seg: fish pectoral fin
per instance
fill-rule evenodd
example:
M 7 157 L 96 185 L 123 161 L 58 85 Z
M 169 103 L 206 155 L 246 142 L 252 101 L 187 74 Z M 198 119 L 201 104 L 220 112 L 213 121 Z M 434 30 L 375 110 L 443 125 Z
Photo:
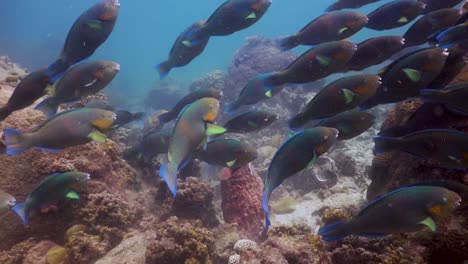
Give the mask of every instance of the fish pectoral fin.
M 316 60 L 323 66 L 327 66 L 331 64 L 331 59 L 327 57 L 323 56 L 320 56 L 320 55 L 316 57 Z
M 86 23 L 86 25 L 90 28 L 97 31 L 102 30 L 103 26 L 102 27 L 102 22 L 99 20 L 92 20 Z
M 247 20 L 248 19 L 254 19 L 258 17 L 256 16 L 255 12 L 250 13 L 245 19 Z
M 406 68 L 402 70 L 409 79 L 413 82 L 419 82 L 421 80 L 422 76 L 420 71 L 414 69 Z
M 206 129 L 206 135 L 208 136 L 219 135 L 224 133 L 228 130 L 226 128 L 209 123 L 208 122 Z
M 105 143 L 107 140 L 106 136 L 100 132 L 96 130 L 95 130 L 89 134 L 88 137 L 94 141 L 100 143 Z
M 66 196 L 66 198 L 74 200 L 78 200 L 80 197 L 78 193 L 74 191 L 70 191 Z
M 420 222 L 420 224 L 422 224 L 426 226 L 433 232 L 435 232 L 437 228 L 435 221 L 430 217 L 427 217 L 427 218 Z
M 401 23 L 408 23 L 409 21 L 407 17 L 404 16 L 402 17 L 396 22 Z
M 96 83 L 98 80 L 96 77 L 95 79 L 94 79 L 90 82 L 84 85 L 84 87 L 88 87 Z
M 192 45 L 190 41 L 189 40 L 185 40 L 181 42 L 184 46 L 189 47 L 193 46 Z
M 348 104 L 352 102 L 353 102 L 353 100 L 356 95 L 355 93 L 347 89 L 343 89 L 343 94 L 346 104 Z
M 229 166 L 229 168 L 235 165 L 236 161 L 237 160 L 231 160 L 233 161 L 228 161 L 226 164 L 228 168 Z
M 265 94 L 266 97 L 271 98 L 273 94 L 272 95 L 272 90 L 268 90 Z
M 56 89 L 54 85 L 49 85 L 45 88 L 46 94 L 52 95 L 51 96 L 55 94 Z
M 347 27 L 343 27 L 345 28 L 341 28 L 338 32 L 338 35 L 341 35 L 350 29 Z

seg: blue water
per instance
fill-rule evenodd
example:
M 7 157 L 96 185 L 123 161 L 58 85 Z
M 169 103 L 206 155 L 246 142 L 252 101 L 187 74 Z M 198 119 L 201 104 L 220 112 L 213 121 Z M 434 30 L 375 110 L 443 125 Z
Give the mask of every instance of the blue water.
M 165 60 L 173 42 L 184 29 L 196 21 L 206 19 L 224 0 L 120 0 L 121 6 L 119 17 L 114 31 L 106 42 L 97 50 L 92 59 L 100 59 L 113 60 L 121 64 L 121 72 L 107 89 L 122 96 L 137 100 L 145 95 L 148 90 L 155 86 L 155 82 L 159 77 L 154 67 L 158 63 Z M 7 1 L 3 0 L 0 18 L 0 55 L 7 55 L 14 61 L 32 70 L 48 65 L 58 57 L 69 29 L 76 18 L 85 10 L 98 1 L 94 0 L 46 0 L 42 1 L 24 0 Z M 328 0 L 275 0 L 265 15 L 258 23 L 247 29 L 229 36 L 212 38 L 204 53 L 186 67 L 173 69 L 170 76 L 186 86 L 192 81 L 214 70 L 227 68 L 234 53 L 244 43 L 247 36 L 260 35 L 272 38 L 293 33 L 321 14 L 332 1 Z M 350 39 L 357 42 L 382 33 L 363 30 Z M 367 14 L 380 5 L 390 1 L 381 1 L 361 9 L 363 13 Z M 384 34 L 402 34 L 407 27 L 387 32 Z M 297 54 L 306 48 L 297 48 Z

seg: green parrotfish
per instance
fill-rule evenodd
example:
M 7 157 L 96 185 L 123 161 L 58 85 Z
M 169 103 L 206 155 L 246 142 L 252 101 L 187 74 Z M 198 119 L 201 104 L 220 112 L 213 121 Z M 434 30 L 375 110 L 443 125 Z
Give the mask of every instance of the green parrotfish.
M 370 113 L 358 111 L 348 111 L 341 113 L 327 119 L 325 119 L 317 123 L 315 126 L 322 127 L 330 127 L 335 128 L 339 130 L 339 135 L 337 140 L 346 140 L 351 139 L 358 136 L 366 131 L 375 124 L 376 117 Z
M 413 0 L 395 0 L 381 6 L 374 11 L 368 15 L 369 21 L 366 26 L 367 28 L 380 31 L 385 30 L 397 28 L 405 25 L 411 22 L 423 12 L 425 8 L 426 4 L 421 1 Z
M 216 165 L 233 169 L 239 168 L 244 166 L 248 164 L 257 158 L 258 154 L 256 149 L 252 146 L 244 142 L 242 142 L 236 139 L 216 139 L 207 143 L 207 147 L 196 154 L 196 158 L 207 163 L 212 165 Z
M 263 129 L 267 127 L 278 119 L 278 115 L 262 111 L 256 110 L 251 110 L 236 116 L 231 119 L 222 126 L 227 130 L 226 133 L 247 133 L 257 131 Z
M 468 106 L 467 102 L 468 98 L 468 82 L 461 82 L 448 86 L 441 90 L 425 89 L 421 90 L 420 95 L 422 99 L 428 102 L 437 103 L 443 104 L 446 107 L 452 112 L 466 116 L 468 115 Z

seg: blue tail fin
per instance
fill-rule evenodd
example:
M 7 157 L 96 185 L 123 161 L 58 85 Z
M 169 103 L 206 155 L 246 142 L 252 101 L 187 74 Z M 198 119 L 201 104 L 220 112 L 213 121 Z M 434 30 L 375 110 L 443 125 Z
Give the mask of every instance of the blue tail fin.
M 64 59 L 58 59 L 47 68 L 45 72 L 45 75 L 49 77 L 53 82 L 57 81 L 60 77 L 71 65 L 63 60 Z
M 170 65 L 169 61 L 165 61 L 155 66 L 160 76 L 160 80 L 163 80 L 168 75 L 172 68 L 171 63 Z
M 397 143 L 399 142 L 399 138 L 383 136 L 379 136 L 381 137 L 377 137 L 373 138 L 375 144 L 374 153 L 375 155 L 391 151 L 398 147 Z
M 294 35 L 291 36 L 289 36 L 280 40 L 279 41 L 279 45 L 282 51 L 286 51 L 296 47 L 300 44 L 297 41 L 297 37 Z
M 56 113 L 58 109 L 59 105 L 55 104 L 51 99 L 52 98 L 46 98 L 35 107 L 35 110 L 38 110 L 42 112 L 49 118 L 53 117 Z
M 25 151 L 29 148 L 26 143 L 22 135 L 23 132 L 13 129 L 6 128 L 2 131 L 4 132 L 7 148 L 6 153 L 8 155 L 14 155 L 19 154 Z
M 174 170 L 173 166 L 169 166 L 171 165 L 170 163 L 166 163 L 160 168 L 159 173 L 160 177 L 162 177 L 166 183 L 173 196 L 175 197 L 177 192 L 177 178 L 178 172 L 176 167 Z
M 335 223 L 329 224 L 319 229 L 318 234 L 323 237 L 322 238 L 323 240 L 328 241 L 333 241 L 340 240 L 350 235 L 350 234 L 347 230 L 347 223 L 345 222 L 337 222 Z
M 266 231 L 270 228 L 269 227 L 271 224 L 269 213 L 268 200 L 268 195 L 264 192 L 262 196 L 262 206 L 265 213 L 265 229 Z
M 26 210 L 25 203 L 20 203 L 12 207 L 12 209 L 19 217 L 25 225 L 28 225 L 29 223 L 29 219 Z

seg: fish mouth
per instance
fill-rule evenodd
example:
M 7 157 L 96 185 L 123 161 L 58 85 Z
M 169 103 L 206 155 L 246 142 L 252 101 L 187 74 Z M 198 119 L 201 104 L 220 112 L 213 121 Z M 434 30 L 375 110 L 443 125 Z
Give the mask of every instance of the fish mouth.
M 449 56 L 449 52 L 447 48 L 444 48 L 442 52 L 442 55 L 445 56 Z
M 7 203 L 8 206 L 13 207 L 16 203 L 16 199 L 10 199 L 12 200 L 8 200 Z
M 117 72 L 119 72 L 121 68 L 122 67 L 118 64 L 117 63 L 114 67 L 114 70 Z
M 406 39 L 404 38 L 402 38 L 400 42 L 402 45 L 405 45 Z
M 89 173 L 86 173 L 84 177 L 84 182 L 86 182 L 90 181 L 91 178 Z
M 120 7 L 120 2 L 118 0 L 114 0 L 113 2 L 114 6 L 119 7 Z

